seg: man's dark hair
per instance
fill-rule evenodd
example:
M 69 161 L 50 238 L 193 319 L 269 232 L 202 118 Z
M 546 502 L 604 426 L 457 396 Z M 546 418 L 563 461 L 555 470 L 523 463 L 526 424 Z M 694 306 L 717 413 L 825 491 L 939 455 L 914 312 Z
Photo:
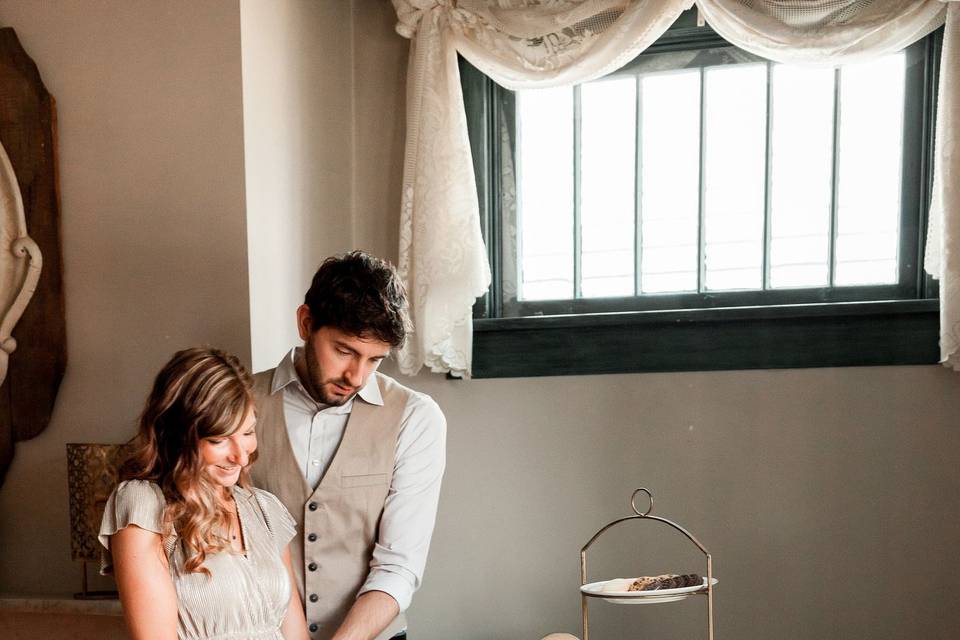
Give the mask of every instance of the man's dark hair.
M 304 304 L 309 308 L 314 331 L 328 325 L 355 336 L 374 339 L 387 343 L 396 349 L 404 343 L 407 323 L 407 304 L 405 288 L 395 268 L 389 263 L 363 251 L 353 251 L 345 254 L 328 258 L 319 267 L 305 296 Z

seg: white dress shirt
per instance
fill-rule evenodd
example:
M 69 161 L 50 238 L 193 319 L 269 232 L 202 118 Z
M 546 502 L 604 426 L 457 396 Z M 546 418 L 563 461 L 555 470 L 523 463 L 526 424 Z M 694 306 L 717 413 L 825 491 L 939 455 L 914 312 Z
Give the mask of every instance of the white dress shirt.
M 386 592 L 396 600 L 402 613 L 409 606 L 413 593 L 420 586 L 435 521 L 442 476 L 445 466 L 446 421 L 437 404 L 427 395 L 414 392 L 403 412 L 397 442 L 393 474 L 367 579 L 359 593 L 374 590 Z M 301 383 L 295 367 L 296 358 L 304 357 L 302 347 L 290 351 L 279 364 L 274 374 L 272 392 L 283 389 L 284 416 L 291 445 L 299 467 L 311 489 L 315 489 L 330 465 L 343 437 L 354 402 L 359 401 L 382 406 L 383 402 L 375 375 L 371 375 L 367 383 L 355 396 L 339 407 L 315 402 Z

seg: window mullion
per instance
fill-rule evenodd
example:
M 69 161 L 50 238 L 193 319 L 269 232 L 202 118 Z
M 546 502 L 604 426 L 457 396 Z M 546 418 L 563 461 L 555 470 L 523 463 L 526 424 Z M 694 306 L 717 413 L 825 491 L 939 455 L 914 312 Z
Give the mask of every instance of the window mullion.
M 771 220 L 771 208 L 772 190 L 771 186 L 772 172 L 772 137 L 773 115 L 773 65 L 769 61 L 766 65 L 766 121 L 765 144 L 765 165 L 763 225 L 762 276 L 762 289 L 766 290 L 771 287 L 770 268 L 771 240 L 772 229 Z
M 698 243 L 697 264 L 698 268 L 697 287 L 697 292 L 703 292 L 705 288 L 705 197 L 705 128 L 706 118 L 705 71 L 702 66 L 699 70 L 700 89 L 699 122 L 699 184 L 698 207 Z
M 581 121 L 582 109 L 580 85 L 575 85 L 574 90 L 573 124 L 574 128 L 573 142 L 574 146 L 573 159 L 574 181 L 573 196 L 574 200 L 573 215 L 573 270 L 574 298 L 578 299 L 582 297 L 582 236 L 581 213 L 582 196 L 581 187 L 582 168 L 581 163 Z
M 635 166 L 634 177 L 635 181 L 634 206 L 635 231 L 634 238 L 634 255 L 635 259 L 634 290 L 635 295 L 642 295 L 642 242 L 643 238 L 642 221 L 642 138 L 642 84 L 639 74 L 635 80 Z
M 839 146 L 841 71 L 838 67 L 834 72 L 833 128 L 832 135 L 832 175 L 830 217 L 830 227 L 828 259 L 829 287 L 835 286 L 836 270 L 836 248 L 838 225 L 839 164 Z

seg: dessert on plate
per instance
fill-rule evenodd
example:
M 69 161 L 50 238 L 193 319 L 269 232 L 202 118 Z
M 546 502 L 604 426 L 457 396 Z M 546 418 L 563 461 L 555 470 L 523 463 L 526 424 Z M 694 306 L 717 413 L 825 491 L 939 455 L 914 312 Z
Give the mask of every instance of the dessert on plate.
M 636 578 L 618 578 L 607 581 L 600 589 L 604 592 L 627 592 L 652 591 L 697 586 L 703 585 L 702 578 L 697 574 L 664 574 L 657 576 L 644 576 Z

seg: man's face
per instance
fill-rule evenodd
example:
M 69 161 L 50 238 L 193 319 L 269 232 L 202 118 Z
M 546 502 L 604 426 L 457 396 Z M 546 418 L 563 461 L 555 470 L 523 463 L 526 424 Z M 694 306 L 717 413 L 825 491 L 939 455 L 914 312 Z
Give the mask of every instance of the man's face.
M 304 351 L 305 357 L 297 368 L 301 381 L 315 400 L 327 405 L 340 406 L 352 398 L 366 383 L 369 377 L 379 366 L 383 359 L 390 354 L 391 345 L 376 339 L 359 337 L 342 331 L 332 326 L 325 326 L 313 332 L 308 308 L 303 304 L 298 310 L 298 324 L 301 338 L 305 340 Z

